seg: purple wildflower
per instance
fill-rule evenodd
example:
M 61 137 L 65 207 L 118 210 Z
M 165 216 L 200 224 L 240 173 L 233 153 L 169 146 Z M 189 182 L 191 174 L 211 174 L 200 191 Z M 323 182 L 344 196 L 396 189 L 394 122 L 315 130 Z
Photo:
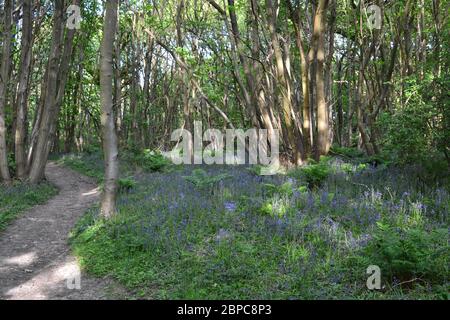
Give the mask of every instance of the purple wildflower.
M 224 203 L 225 209 L 229 212 L 234 212 L 236 210 L 237 206 L 235 202 L 226 202 Z

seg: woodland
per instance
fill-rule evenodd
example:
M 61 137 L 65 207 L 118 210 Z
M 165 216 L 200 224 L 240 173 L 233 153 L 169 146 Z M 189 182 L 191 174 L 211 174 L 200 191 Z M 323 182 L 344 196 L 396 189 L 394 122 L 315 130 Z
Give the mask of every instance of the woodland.
M 111 279 L 126 292 L 120 298 L 171 299 L 449 299 L 450 117 L 450 1 L 444 0 L 0 0 L 0 298 L 11 298 L 12 287 L 5 281 L 18 271 L 4 271 L 12 257 L 24 254 L 1 233 L 29 232 L 30 247 L 47 237 L 20 226 L 29 213 L 46 203 L 54 214 L 55 229 L 87 277 Z M 262 164 L 174 164 L 167 154 L 182 142 L 172 137 L 177 128 L 193 132 L 196 122 L 205 130 L 264 129 L 269 135 L 278 132 L 280 165 L 275 174 L 265 176 Z M 72 210 L 79 215 L 69 232 L 57 229 L 63 214 Z M 79 208 L 88 192 L 84 179 L 89 179 L 99 196 L 93 203 Z M 64 207 L 53 207 L 51 199 L 59 195 Z M 202 149 L 201 153 L 224 156 L 217 150 Z M 195 156 L 191 142 L 183 152 Z

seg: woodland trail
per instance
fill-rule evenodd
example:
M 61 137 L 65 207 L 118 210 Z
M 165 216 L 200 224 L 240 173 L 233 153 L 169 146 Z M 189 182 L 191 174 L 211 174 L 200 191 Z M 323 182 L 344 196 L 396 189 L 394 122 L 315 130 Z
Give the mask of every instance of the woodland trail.
M 59 193 L 45 204 L 36 206 L 20 215 L 5 231 L 0 234 L 0 299 L 36 300 L 43 299 L 82 300 L 119 298 L 125 292 L 116 285 L 112 280 L 94 278 L 80 272 L 80 268 L 67 243 L 70 231 L 85 211 L 99 200 L 99 191 L 93 181 L 69 169 L 60 166 L 54 163 L 49 163 L 46 168 L 46 178 L 59 189 Z

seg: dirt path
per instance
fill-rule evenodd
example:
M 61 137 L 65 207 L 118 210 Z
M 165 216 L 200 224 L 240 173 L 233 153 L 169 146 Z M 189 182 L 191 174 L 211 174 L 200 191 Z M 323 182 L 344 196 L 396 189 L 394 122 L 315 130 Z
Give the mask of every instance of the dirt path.
M 98 201 L 99 192 L 94 183 L 88 178 L 51 162 L 46 169 L 46 176 L 49 181 L 58 187 L 60 193 L 43 205 L 39 205 L 24 213 L 9 226 L 0 236 L 0 299 L 101 299 L 118 298 L 123 295 L 123 291 L 110 280 L 93 278 L 81 273 L 75 258 L 71 254 L 67 242 L 69 232 L 86 209 Z

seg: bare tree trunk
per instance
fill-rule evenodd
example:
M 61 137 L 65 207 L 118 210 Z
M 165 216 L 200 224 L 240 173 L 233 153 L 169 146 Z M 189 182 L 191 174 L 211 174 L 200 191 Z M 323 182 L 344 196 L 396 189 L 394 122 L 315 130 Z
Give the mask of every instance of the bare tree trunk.
M 15 141 L 15 156 L 18 179 L 22 180 L 26 178 L 26 156 L 25 149 L 27 114 L 28 107 L 29 81 L 31 69 L 32 47 L 32 0 L 24 0 L 22 8 L 23 16 L 21 42 L 21 52 L 19 78 L 19 86 L 16 101 L 16 116 Z
M 130 41 L 130 59 L 131 57 L 130 66 L 131 67 L 130 74 L 130 93 L 131 91 L 130 100 L 130 109 L 131 123 L 130 134 L 131 142 L 135 148 L 139 148 L 139 132 L 138 119 L 139 110 L 140 105 L 138 104 L 139 90 L 139 77 L 140 77 L 139 73 L 141 56 L 140 55 L 140 47 L 138 35 L 138 15 L 134 15 L 132 18 L 131 34 Z
M 255 93 L 257 100 L 258 111 L 259 111 L 263 125 L 268 131 L 269 136 L 272 136 L 274 133 L 274 128 L 273 119 L 270 114 L 269 105 L 268 107 L 267 100 L 265 90 L 262 79 L 266 76 L 263 71 L 258 61 L 260 61 L 261 49 L 260 31 L 259 20 L 259 15 L 260 9 L 257 0 L 251 0 L 251 13 L 249 13 L 249 18 L 251 22 L 252 27 L 251 31 L 252 47 L 252 58 L 253 60 L 252 73 L 255 79 Z
M 143 93 L 143 121 L 142 138 L 143 146 L 148 146 L 148 140 L 150 126 L 149 125 L 150 121 L 149 118 L 150 100 L 151 96 L 149 91 L 150 89 L 150 77 L 152 73 L 153 69 L 153 64 L 155 63 L 154 54 L 153 49 L 154 51 L 154 40 L 149 36 L 147 40 L 145 58 L 144 76 Z
M 191 88 L 188 74 L 186 69 L 179 65 L 178 68 L 179 72 L 180 94 L 182 98 L 183 113 L 184 123 L 184 129 L 192 133 L 193 131 L 190 100 Z M 183 13 L 185 9 L 185 5 L 184 0 L 180 0 L 177 7 L 176 21 L 177 45 L 180 49 L 184 47 L 184 37 L 182 27 L 183 17 Z M 191 161 L 195 160 L 194 159 L 194 155 L 192 140 L 189 140 L 186 152 L 191 155 Z M 185 64 L 184 58 L 180 56 L 182 63 Z
M 296 165 L 302 165 L 304 158 L 303 142 L 299 131 L 296 126 L 292 102 L 292 95 L 287 73 L 283 60 L 283 56 L 276 30 L 276 21 L 277 19 L 274 6 L 272 0 L 266 0 L 266 4 L 268 13 L 268 23 L 272 46 L 274 52 L 276 68 L 276 72 L 278 83 L 278 89 L 282 106 L 282 115 L 283 115 L 289 144 L 292 149 L 294 157 L 294 161 Z
M 325 64 L 325 76 L 326 80 L 325 87 L 325 96 L 328 110 L 329 120 L 328 118 L 329 127 L 329 131 L 327 147 L 327 153 L 328 153 L 333 142 L 334 138 L 334 127 L 335 123 L 332 121 L 333 117 L 333 110 L 332 106 L 336 104 L 333 100 L 333 60 L 335 49 L 334 41 L 335 37 L 336 18 L 336 14 L 337 6 L 336 0 L 330 0 L 330 13 L 327 25 L 328 32 L 328 47 L 327 58 Z
M 418 66 L 420 74 L 420 79 L 423 80 L 424 78 L 425 67 L 426 57 L 426 38 L 424 33 L 425 21 L 425 5 L 424 0 L 419 0 L 419 11 L 417 21 L 417 55 L 416 59 L 419 66 Z
M 366 126 L 364 122 L 364 111 L 363 113 L 365 103 L 362 100 L 363 91 L 364 73 L 365 64 L 364 60 L 369 59 L 363 55 L 366 50 L 361 50 L 361 55 L 360 53 L 361 58 L 360 67 L 357 86 L 356 92 L 355 105 L 357 109 L 357 126 L 360 134 L 361 142 L 364 147 L 366 151 L 367 155 L 371 156 L 375 154 L 374 148 L 370 141 L 370 138 L 366 130 Z
M 9 73 L 11 62 L 11 40 L 12 36 L 11 32 L 12 24 L 12 0 L 5 0 L 4 5 L 4 11 L 3 44 L 2 57 L 0 71 L 0 177 L 2 181 L 8 184 L 11 182 L 11 178 L 8 166 L 6 138 L 5 109 L 6 104 L 9 80 Z
M 110 0 L 106 2 L 106 10 L 104 22 L 104 30 L 101 48 L 101 64 L 100 77 L 101 95 L 102 115 L 101 120 L 102 126 L 103 144 L 105 163 L 105 178 L 101 204 L 101 215 L 108 218 L 112 216 L 116 210 L 116 201 L 118 185 L 119 168 L 118 157 L 118 141 L 115 126 L 115 121 L 113 109 L 113 53 L 114 43 L 118 20 L 118 4 L 119 0 Z
M 54 17 L 53 36 L 48 68 L 48 73 L 46 90 L 44 98 L 44 103 L 37 141 L 33 149 L 34 154 L 31 157 L 32 161 L 28 180 L 32 183 L 37 183 L 44 178 L 45 166 L 53 143 L 57 128 L 57 123 L 61 106 L 63 100 L 73 48 L 73 40 L 76 29 L 71 29 L 67 31 L 66 39 L 63 46 L 64 30 L 64 0 L 56 0 Z M 80 0 L 73 0 L 73 4 L 78 5 Z
M 347 46 L 348 56 L 347 60 L 349 65 L 347 72 L 349 74 L 345 77 L 349 79 L 348 81 L 347 92 L 348 99 L 347 122 L 347 129 L 345 143 L 345 147 L 352 147 L 353 127 L 353 117 L 354 111 L 353 104 L 355 95 L 353 94 L 354 90 L 354 83 L 353 79 L 349 75 L 354 75 L 354 63 L 353 59 L 354 55 L 354 51 L 349 40 Z
M 324 48 L 325 36 L 324 17 L 328 4 L 329 0 L 320 0 L 315 15 L 313 37 L 316 44 L 315 49 L 315 54 L 317 65 L 315 72 L 316 74 L 316 88 L 317 122 L 317 127 L 318 131 L 317 134 L 316 157 L 317 161 L 321 155 L 326 155 L 329 151 L 330 147 L 329 130 L 329 113 L 326 102 L 324 82 L 324 72 L 325 52 Z
M 247 84 L 245 88 L 239 75 L 240 73 L 236 59 L 234 61 L 235 76 L 243 92 L 246 103 L 248 115 L 251 119 L 252 123 L 256 128 L 260 126 L 257 115 L 258 107 L 258 99 L 256 95 L 255 84 L 255 79 L 251 72 L 248 60 L 244 53 L 243 45 L 240 34 L 237 17 L 236 15 L 235 0 L 228 0 L 228 12 L 230 17 L 231 31 L 230 39 L 232 44 L 233 52 L 235 56 L 237 55 L 242 66 Z M 228 21 L 225 15 L 227 29 L 228 27 Z
M 37 141 L 32 151 L 33 152 L 32 161 L 30 169 L 30 173 L 28 178 L 31 183 L 37 183 L 44 178 L 44 172 L 49 150 L 51 123 L 55 113 L 57 90 L 58 68 L 62 52 L 61 51 L 61 46 L 63 34 L 63 14 L 64 0 L 56 0 L 55 3 L 53 25 L 51 50 L 47 69 L 46 88 L 45 92 L 42 92 L 43 98 L 43 104 L 42 113 L 37 136 Z
M 343 85 L 342 80 L 342 67 L 343 61 L 342 63 L 343 58 L 338 61 L 338 66 L 337 77 L 338 81 L 339 81 L 337 85 L 338 86 L 337 91 L 337 124 L 336 133 L 337 139 L 339 146 L 343 147 L 343 124 L 344 120 L 343 109 L 343 104 L 342 89 Z
M 303 118 L 302 127 L 305 153 L 304 157 L 306 158 L 310 155 L 312 146 L 311 121 L 310 98 L 310 89 L 309 74 L 310 70 L 309 65 L 309 58 L 305 51 L 304 38 L 304 34 L 300 19 L 299 9 L 294 9 L 290 1 L 286 1 L 290 13 L 290 17 L 293 23 L 296 37 L 296 43 L 300 53 L 301 67 L 301 78 L 303 102 L 302 114 Z
M 347 122 L 347 128 L 345 142 L 345 146 L 347 147 L 351 147 L 352 145 L 353 129 L 353 113 L 354 115 L 353 106 L 353 101 L 352 95 L 353 91 L 352 87 L 353 81 L 349 80 L 349 82 L 347 90 L 348 97 L 348 101 Z
M 121 114 L 122 108 L 122 82 L 120 68 L 120 37 L 119 30 L 117 30 L 118 36 L 117 34 L 118 39 L 115 44 L 114 49 L 115 60 L 114 77 L 114 95 L 113 99 L 114 107 L 116 130 L 118 137 L 120 137 L 122 133 L 122 118 Z
M 76 141 L 75 135 L 76 125 L 76 119 L 77 113 L 80 108 L 81 95 L 83 87 L 83 82 L 82 80 L 84 67 L 83 62 L 84 55 L 83 48 L 80 48 L 79 54 L 78 69 L 77 74 L 75 78 L 75 87 L 73 92 L 72 101 L 72 105 L 68 108 L 67 113 L 67 122 L 65 130 L 66 136 L 66 140 L 64 146 L 64 152 L 67 153 L 71 152 Z

